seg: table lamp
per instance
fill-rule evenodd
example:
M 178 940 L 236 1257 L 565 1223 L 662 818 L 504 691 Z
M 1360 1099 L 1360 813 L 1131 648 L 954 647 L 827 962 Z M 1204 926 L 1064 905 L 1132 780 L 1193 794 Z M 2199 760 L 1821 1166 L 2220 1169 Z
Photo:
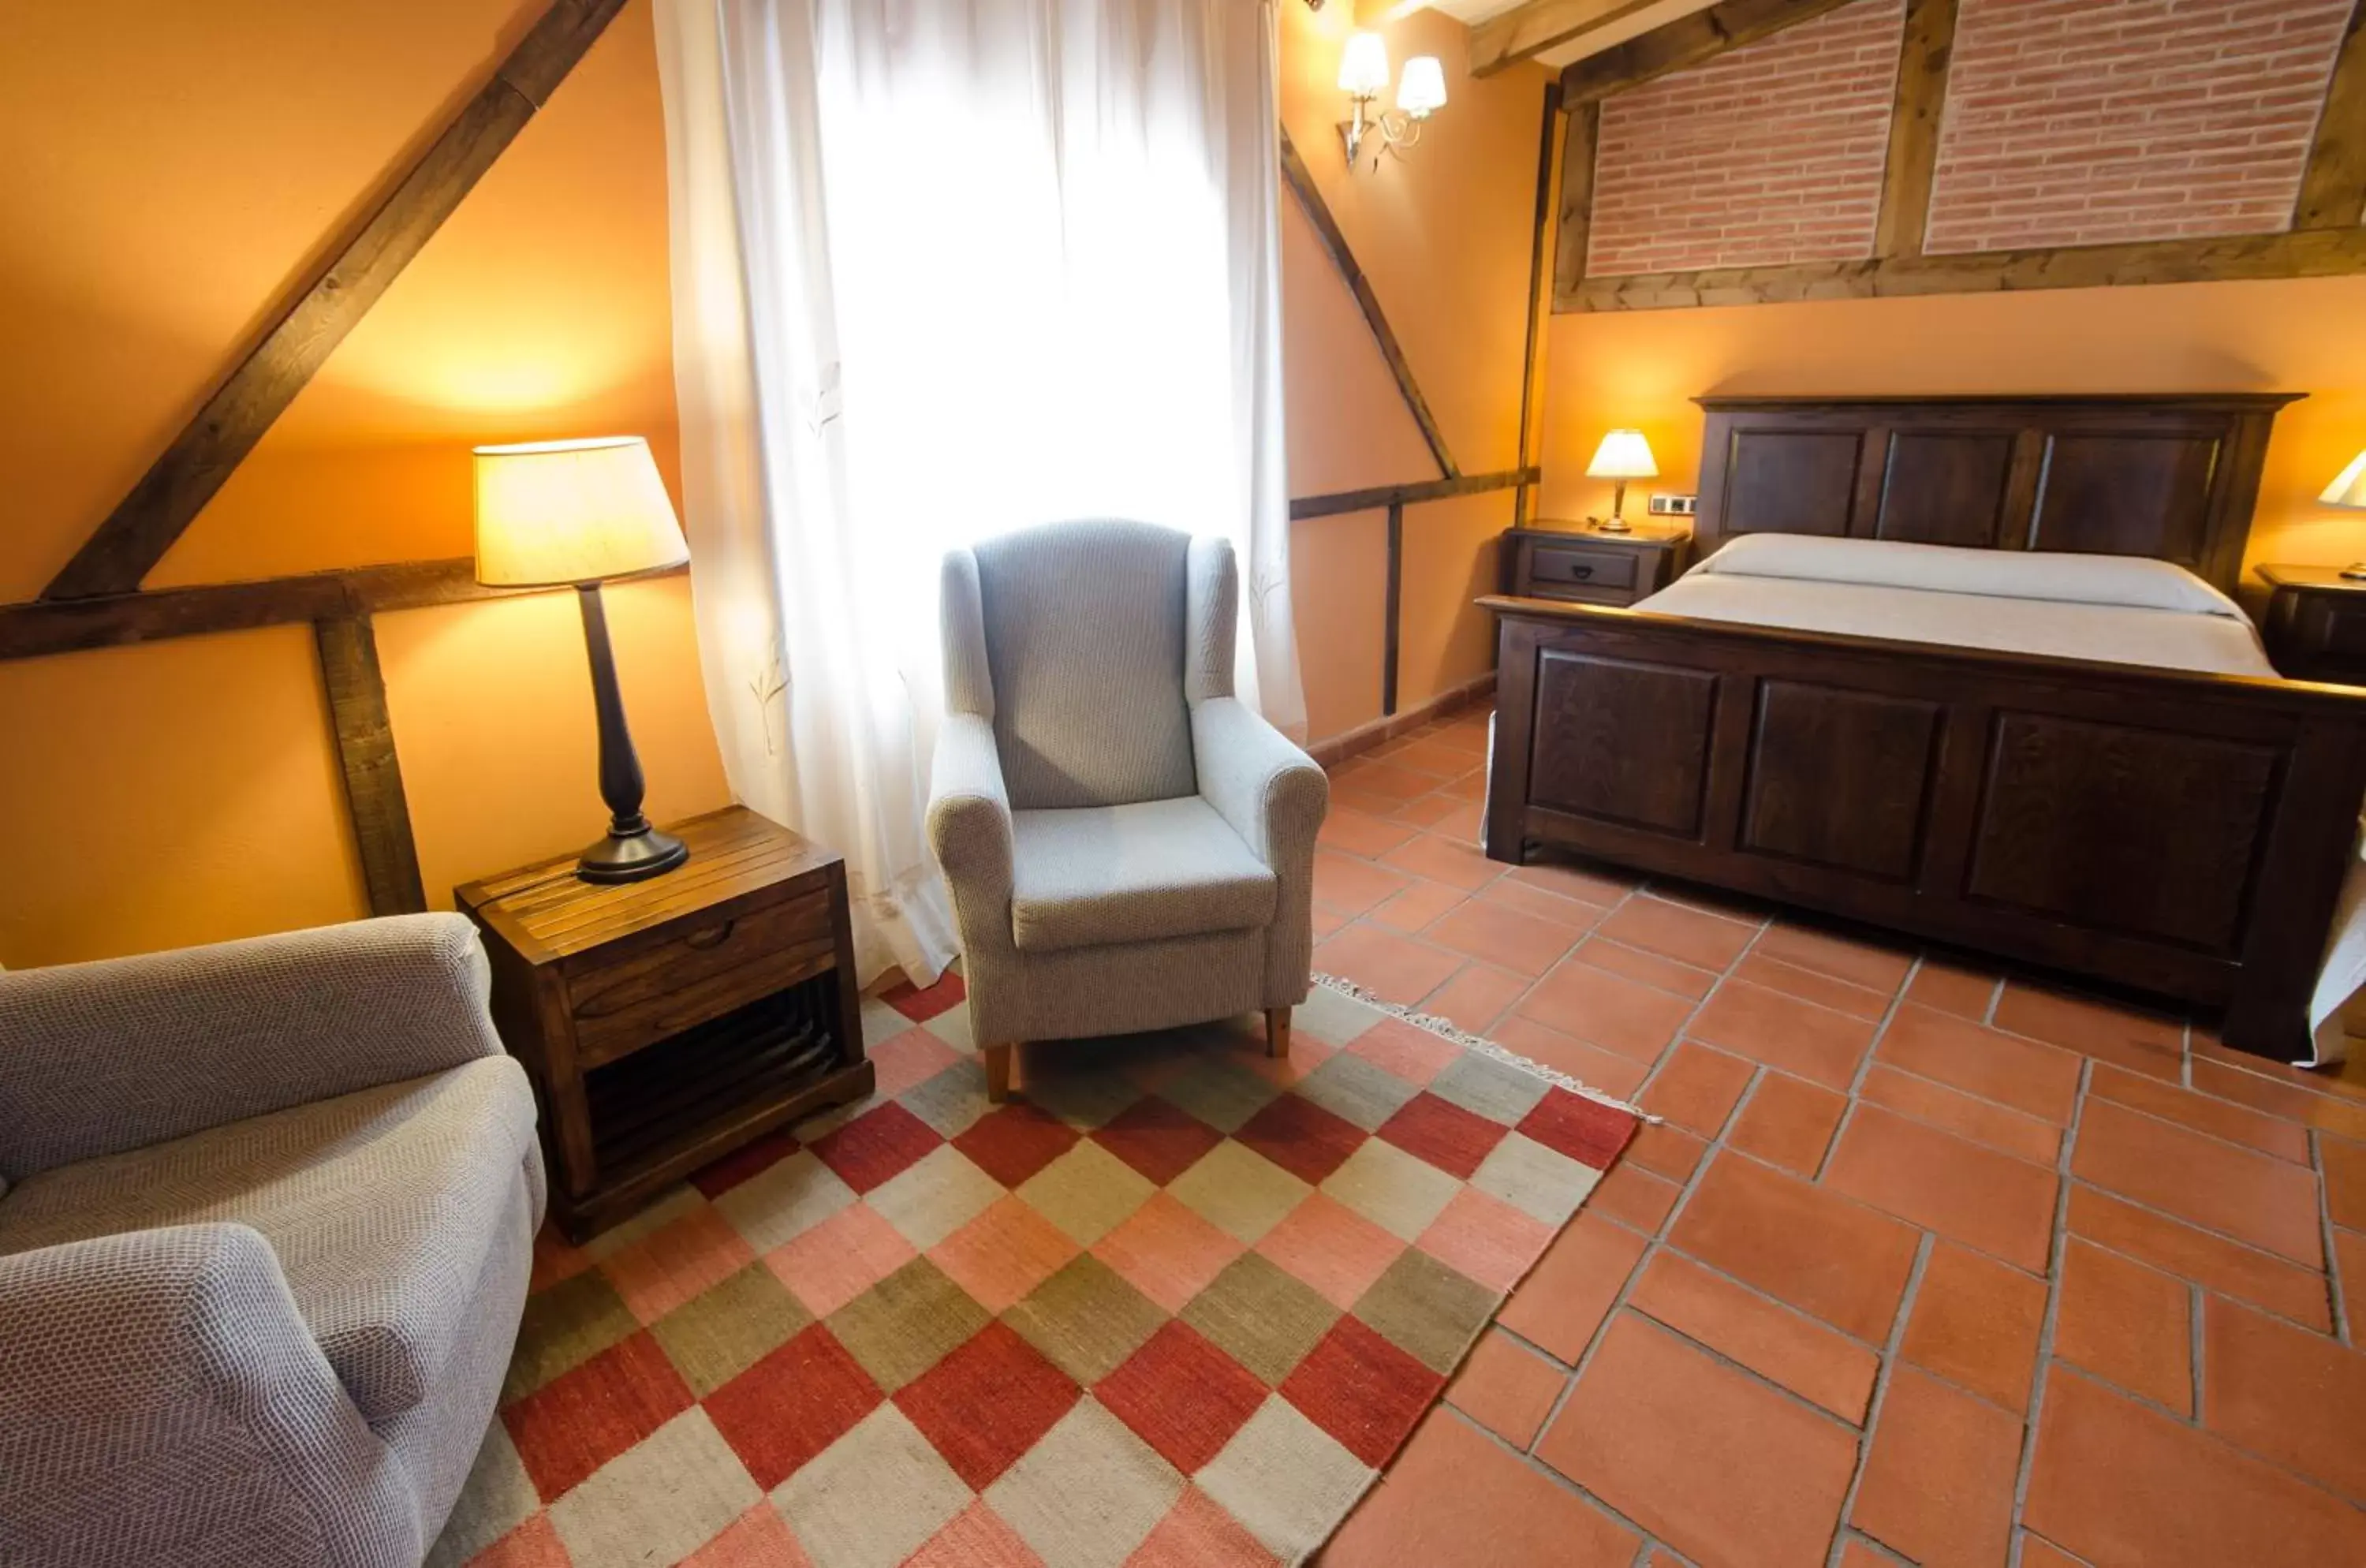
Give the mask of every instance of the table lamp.
M 1639 430 L 1612 430 L 1605 435 L 1585 471 L 1588 477 L 1616 480 L 1613 514 L 1609 520 L 1597 525 L 1600 532 L 1627 533 L 1632 530 L 1623 518 L 1623 502 L 1628 479 L 1655 478 L 1659 471 L 1646 439 Z
M 2324 505 L 2366 511 L 2366 451 L 2361 451 L 2318 498 Z M 2366 561 L 2359 561 L 2342 569 L 2340 574 L 2345 580 L 2366 581 Z
M 664 873 L 688 859 L 682 841 L 655 829 L 641 812 L 646 783 L 627 728 L 601 593 L 602 581 L 670 568 L 687 560 L 687 546 L 645 439 L 636 435 L 476 447 L 474 452 L 476 580 L 488 586 L 533 587 L 573 586 L 578 590 L 598 723 L 600 791 L 612 815 L 607 836 L 580 856 L 578 875 L 599 884 L 630 882 Z

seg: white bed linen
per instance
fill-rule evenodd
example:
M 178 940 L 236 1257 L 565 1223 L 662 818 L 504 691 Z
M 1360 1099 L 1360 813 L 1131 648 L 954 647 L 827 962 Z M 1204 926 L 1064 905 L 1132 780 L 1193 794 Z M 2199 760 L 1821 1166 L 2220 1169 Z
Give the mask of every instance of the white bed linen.
M 1707 620 L 2275 679 L 2254 626 L 2232 601 L 2180 567 L 2136 558 L 2006 552 L 1873 541 L 1758 535 L 1736 539 L 1664 590 L 1636 604 L 1638 610 Z M 2309 1011 L 2315 1066 L 2339 1062 L 2348 1053 L 2340 1011 L 2366 985 L 2366 834 L 2354 846 Z M 1977 592 L 1941 585 L 1978 583 Z

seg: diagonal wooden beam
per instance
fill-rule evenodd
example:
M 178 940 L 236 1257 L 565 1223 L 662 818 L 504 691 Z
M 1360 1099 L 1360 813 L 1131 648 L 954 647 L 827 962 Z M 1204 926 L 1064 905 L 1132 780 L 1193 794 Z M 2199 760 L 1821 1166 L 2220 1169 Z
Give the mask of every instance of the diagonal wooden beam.
M 390 725 L 385 686 L 371 619 L 366 613 L 319 620 L 312 628 L 371 914 L 379 916 L 424 911 L 427 904 Z
M 1659 0 L 1530 0 L 1471 28 L 1467 58 L 1470 75 L 1488 76 L 1538 54 L 1578 40 L 1652 5 Z
M 1959 0 L 1908 0 L 1875 242 L 1876 256 L 1912 256 L 1921 254 L 1931 203 Z
M 1594 193 L 1601 107 L 1597 101 L 1568 107 L 1563 140 L 1553 284 L 1554 310 L 1562 310 L 1583 284 L 1590 233 L 1591 209 Z
M 1674 20 L 1566 67 L 1561 76 L 1564 107 L 1593 102 L 1670 73 L 1704 63 L 1732 49 L 1754 42 L 1849 4 L 1853 0 L 1724 0 L 1709 8 Z
M 413 258 L 603 31 L 626 0 L 556 0 L 415 164 L 405 172 L 328 265 L 276 313 L 271 327 L 43 592 L 44 599 L 62 600 L 130 592 L 141 581 L 356 322 Z
M 1436 462 L 1448 479 L 1460 474 L 1413 374 L 1412 369 L 1369 283 L 1285 127 L 1279 135 L 1279 157 L 1282 173 L 1357 303 Z
M 1548 297 L 1552 287 L 1553 253 L 1549 248 L 1554 227 L 1556 136 L 1560 118 L 1558 81 L 1547 84 L 1541 107 L 1523 349 L 1521 393 L 1515 466 L 1526 469 L 1537 437 L 1535 414 L 1541 402 L 1540 373 L 1543 366 L 1540 339 Z M 1531 496 L 1525 485 L 1515 493 L 1514 526 L 1526 525 Z
M 2354 5 L 2330 80 L 2295 206 L 2293 228 L 2298 231 L 2355 227 L 2366 220 L 2366 0 Z

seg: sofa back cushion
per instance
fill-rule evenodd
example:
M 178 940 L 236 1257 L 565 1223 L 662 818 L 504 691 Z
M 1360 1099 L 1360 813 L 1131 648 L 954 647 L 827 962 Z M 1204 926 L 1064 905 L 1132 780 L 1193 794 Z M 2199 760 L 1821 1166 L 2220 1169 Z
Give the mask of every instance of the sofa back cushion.
M 993 687 L 995 733 L 1010 805 L 1023 810 L 1119 806 L 1193 795 L 1197 788 L 1184 684 L 1187 534 L 1136 522 L 1087 522 L 1038 527 L 982 543 L 975 547 L 986 657 Z

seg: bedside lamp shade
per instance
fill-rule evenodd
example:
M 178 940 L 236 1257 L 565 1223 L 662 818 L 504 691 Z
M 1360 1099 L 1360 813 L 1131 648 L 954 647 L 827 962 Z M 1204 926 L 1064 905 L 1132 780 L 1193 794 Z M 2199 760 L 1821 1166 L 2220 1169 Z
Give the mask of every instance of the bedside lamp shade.
M 624 436 L 477 447 L 475 451 L 476 580 L 490 586 L 553 586 L 585 583 L 680 565 L 689 558 L 685 540 L 644 437 Z
M 1659 470 L 1644 435 L 1637 430 L 1614 430 L 1605 435 L 1585 471 L 1588 477 L 1620 480 L 1657 477 Z
M 2332 506 L 2366 510 L 2366 451 L 2362 451 L 2341 472 L 2319 498 L 2322 503 Z

